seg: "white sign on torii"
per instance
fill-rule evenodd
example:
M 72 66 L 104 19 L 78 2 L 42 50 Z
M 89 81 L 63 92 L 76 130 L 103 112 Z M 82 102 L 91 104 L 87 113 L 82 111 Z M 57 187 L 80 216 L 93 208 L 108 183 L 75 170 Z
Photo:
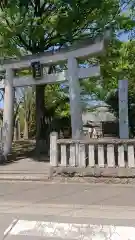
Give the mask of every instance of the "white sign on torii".
M 45 53 L 41 55 L 42 54 L 33 55 L 23 57 L 19 60 L 13 59 L 4 61 L 3 65 L 1 70 L 6 70 L 6 77 L 2 80 L 0 84 L 0 88 L 5 88 L 4 103 L 3 126 L 7 125 L 7 127 L 4 133 L 5 134 L 4 151 L 4 155 L 6 155 L 10 152 L 12 144 L 13 118 L 13 87 L 33 85 L 53 83 L 62 82 L 68 80 L 69 84 L 70 107 L 71 113 L 72 137 L 74 139 L 80 139 L 82 132 L 82 126 L 83 128 L 82 119 L 82 111 L 80 101 L 81 101 L 80 96 L 80 85 L 78 79 L 90 77 L 95 76 L 100 76 L 100 68 L 99 66 L 87 68 L 78 68 L 77 59 L 85 59 L 103 53 L 105 49 L 105 39 L 96 42 L 81 46 L 75 48 L 75 49 L 71 48 L 58 51 L 54 54 L 50 52 Z M 33 62 L 38 62 L 39 60 L 41 64 L 49 65 L 55 64 L 61 62 L 67 62 L 68 70 L 60 73 L 50 74 L 45 75 L 42 80 L 34 80 L 31 76 L 21 77 L 14 77 L 14 70 L 23 68 L 30 67 Z

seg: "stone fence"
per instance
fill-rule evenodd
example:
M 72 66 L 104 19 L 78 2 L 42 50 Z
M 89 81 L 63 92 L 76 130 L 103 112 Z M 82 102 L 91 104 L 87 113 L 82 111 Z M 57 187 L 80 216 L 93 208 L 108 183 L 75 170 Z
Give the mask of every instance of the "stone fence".
M 80 173 L 82 171 L 90 175 L 121 176 L 135 176 L 135 140 L 133 139 L 124 140 L 120 139 L 94 139 L 82 140 L 62 139 L 58 139 L 58 134 L 54 131 L 50 136 L 50 165 L 56 169 L 58 167 L 66 170 L 67 171 L 71 170 L 76 172 L 79 168 Z

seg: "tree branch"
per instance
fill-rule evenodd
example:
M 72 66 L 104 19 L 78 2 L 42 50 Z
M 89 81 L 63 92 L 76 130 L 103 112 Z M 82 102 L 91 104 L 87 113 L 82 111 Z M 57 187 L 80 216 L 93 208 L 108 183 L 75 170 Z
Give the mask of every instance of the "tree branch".
M 32 52 L 32 50 L 33 48 L 28 44 L 26 42 L 19 33 L 18 35 L 17 33 L 17 36 L 22 43 L 25 47 L 27 50 Z
M 45 1 L 40 9 L 40 13 L 41 15 L 44 11 L 45 5 L 46 5 L 46 1 Z M 49 7 L 49 6 L 48 5 L 48 7 Z

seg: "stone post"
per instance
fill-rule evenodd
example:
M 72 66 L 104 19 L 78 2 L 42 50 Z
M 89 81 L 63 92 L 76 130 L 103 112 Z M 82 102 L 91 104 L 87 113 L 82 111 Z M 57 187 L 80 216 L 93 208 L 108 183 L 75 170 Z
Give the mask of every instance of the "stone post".
M 13 81 L 13 70 L 11 69 L 7 69 L 6 72 L 5 86 L 4 101 L 4 105 L 3 122 L 3 132 L 4 150 L 4 156 L 7 156 L 11 151 L 12 146 L 13 128 L 13 120 L 14 108 L 13 110 L 14 104 L 14 98 Z
M 54 167 L 58 166 L 58 143 L 57 145 L 58 133 L 56 132 L 52 132 L 50 135 L 50 165 Z
M 119 80 L 119 135 L 120 139 L 127 139 L 129 138 L 129 134 L 128 117 L 128 80 Z
M 72 132 L 72 138 L 75 139 L 80 139 L 82 136 L 83 130 L 82 115 L 82 111 L 80 93 L 80 86 L 78 76 L 78 67 L 77 60 L 74 58 L 69 58 L 68 61 L 68 75 L 69 87 L 70 105 L 71 118 Z

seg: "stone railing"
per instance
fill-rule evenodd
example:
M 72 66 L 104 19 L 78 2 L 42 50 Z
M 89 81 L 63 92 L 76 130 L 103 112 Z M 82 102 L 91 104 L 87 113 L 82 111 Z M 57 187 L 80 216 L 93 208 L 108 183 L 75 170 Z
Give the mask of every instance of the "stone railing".
M 107 169 L 123 169 L 121 170 L 127 169 L 129 170 L 127 175 L 135 175 L 135 171 L 130 171 L 135 168 L 135 140 L 133 139 L 126 140 L 118 139 L 94 139 L 82 140 L 62 139 L 58 139 L 57 133 L 53 132 L 50 137 L 50 163 L 52 167 L 63 167 L 75 169 L 80 168 L 90 169 L 86 171 L 88 172 L 92 169 L 98 169 L 104 170 L 105 174 L 109 174 Z M 112 175 L 118 175 L 115 170 Z M 123 176 L 123 172 L 119 174 Z M 95 170 L 94 172 L 93 174 L 95 174 Z M 100 173 L 101 175 L 101 170 Z

